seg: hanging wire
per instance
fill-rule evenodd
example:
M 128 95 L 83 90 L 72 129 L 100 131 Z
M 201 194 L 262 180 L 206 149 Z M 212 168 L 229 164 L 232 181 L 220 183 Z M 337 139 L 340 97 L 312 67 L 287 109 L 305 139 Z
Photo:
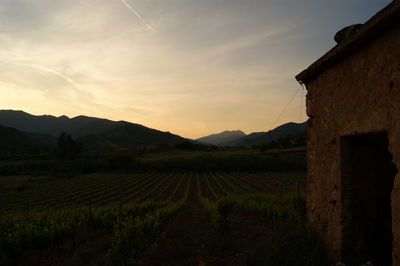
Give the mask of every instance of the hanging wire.
M 288 107 L 295 97 L 296 97 L 300 90 L 302 90 L 303 86 L 299 87 L 295 94 L 292 97 L 286 105 L 275 121 L 273 123 L 270 128 L 271 131 L 273 128 L 285 112 Z

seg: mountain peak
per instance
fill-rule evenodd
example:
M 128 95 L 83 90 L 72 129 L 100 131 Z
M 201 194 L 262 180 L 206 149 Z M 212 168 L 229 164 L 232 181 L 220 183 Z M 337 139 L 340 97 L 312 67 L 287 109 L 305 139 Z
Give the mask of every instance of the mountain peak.
M 195 140 L 209 144 L 216 145 L 220 145 L 227 142 L 234 141 L 242 137 L 246 136 L 246 135 L 243 131 L 239 130 L 227 130 L 220 133 L 212 134 Z
M 278 139 L 303 133 L 305 133 L 307 125 L 307 122 L 299 123 L 292 122 L 288 122 L 266 132 L 256 132 L 252 133 L 241 139 L 237 142 L 232 142 L 228 145 L 235 146 L 245 146 L 250 147 L 256 145 L 260 145 L 267 144 Z
M 243 131 L 239 130 L 226 130 L 220 133 L 218 134 L 235 134 L 246 135 Z

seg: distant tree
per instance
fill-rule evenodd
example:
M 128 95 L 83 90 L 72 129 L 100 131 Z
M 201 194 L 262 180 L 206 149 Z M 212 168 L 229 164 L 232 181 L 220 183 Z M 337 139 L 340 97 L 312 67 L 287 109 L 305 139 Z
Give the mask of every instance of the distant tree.
M 82 146 L 81 144 L 76 142 L 72 139 L 71 135 L 65 132 L 61 132 L 58 138 L 57 144 L 57 155 L 62 159 L 73 159 L 77 157 L 82 151 Z

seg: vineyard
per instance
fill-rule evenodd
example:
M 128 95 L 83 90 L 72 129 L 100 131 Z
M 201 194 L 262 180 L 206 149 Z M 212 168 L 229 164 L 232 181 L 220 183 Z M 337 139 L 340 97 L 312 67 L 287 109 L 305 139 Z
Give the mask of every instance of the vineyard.
M 45 210 L 51 208 L 61 208 L 86 205 L 87 206 L 102 206 L 119 202 L 141 202 L 147 200 L 162 201 L 181 200 L 185 195 L 185 190 L 190 182 L 196 182 L 203 196 L 214 200 L 227 194 L 262 193 L 286 192 L 296 190 L 304 190 L 304 173 L 289 172 L 279 173 L 239 173 L 235 172 L 229 173 L 224 172 L 218 173 L 174 173 L 145 172 L 141 173 L 124 175 L 120 174 L 96 174 L 57 179 L 53 178 L 41 178 L 37 180 L 33 178 L 12 177 L 14 179 L 21 178 L 20 182 L 8 187 L 3 185 L 1 201 L 3 212 L 19 210 L 26 211 L 31 209 L 38 210 Z
M 211 265 L 229 262 L 228 265 L 242 265 L 244 258 L 242 254 L 232 261 L 232 252 L 237 247 L 229 247 L 230 238 L 238 238 L 232 233 L 244 231 L 235 229 L 235 222 L 244 221 L 242 217 L 250 217 L 261 231 L 267 235 L 273 224 L 288 224 L 297 225 L 304 224 L 305 202 L 304 198 L 305 176 L 303 172 L 248 173 L 244 172 L 197 172 L 181 173 L 140 172 L 125 174 L 95 174 L 61 178 L 41 177 L 14 177 L 10 183 L 7 177 L 1 177 L 0 206 L 0 260 L 7 265 L 57 265 L 63 263 L 69 265 L 123 265 L 180 264 L 182 259 L 192 262 L 188 265 L 197 265 L 201 262 Z M 303 265 L 311 265 L 308 258 Z

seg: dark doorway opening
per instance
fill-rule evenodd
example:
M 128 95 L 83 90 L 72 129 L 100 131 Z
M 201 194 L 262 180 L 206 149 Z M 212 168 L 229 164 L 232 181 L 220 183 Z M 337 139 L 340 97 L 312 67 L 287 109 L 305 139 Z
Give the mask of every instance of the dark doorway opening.
M 342 193 L 342 213 L 343 217 L 342 222 L 343 229 L 342 248 L 342 255 L 344 262 L 350 265 L 358 265 L 370 261 L 375 265 L 381 266 L 392 265 L 392 244 L 393 240 L 392 231 L 392 218 L 391 193 L 393 189 L 394 178 L 397 172 L 396 168 L 392 162 L 392 156 L 388 150 L 388 142 L 386 133 L 376 133 L 372 134 L 346 136 L 341 138 L 341 161 L 342 179 L 341 183 Z

